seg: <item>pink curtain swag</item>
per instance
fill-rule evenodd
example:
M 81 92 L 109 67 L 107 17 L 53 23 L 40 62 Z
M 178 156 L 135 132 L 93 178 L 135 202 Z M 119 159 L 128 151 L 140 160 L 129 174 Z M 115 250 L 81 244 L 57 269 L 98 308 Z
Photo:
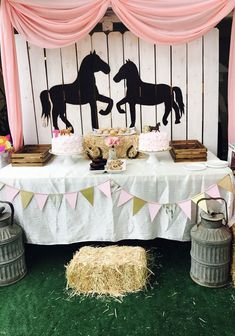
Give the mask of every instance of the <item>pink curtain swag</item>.
M 111 6 L 116 15 L 136 36 L 153 43 L 171 45 L 189 42 L 205 34 L 234 9 L 235 5 L 235 0 L 148 0 L 142 1 L 136 0 L 11 0 L 2 0 L 0 11 L 0 35 L 2 64 L 8 110 L 9 122 L 14 145 L 16 150 L 22 146 L 23 140 L 22 118 L 19 83 L 14 36 L 14 28 L 29 42 L 44 48 L 58 48 L 74 43 L 89 33 L 105 14 L 107 8 Z M 235 123 L 235 95 L 233 91 L 235 87 L 235 20 L 233 20 L 231 39 L 229 70 L 229 89 L 228 96 L 229 118 L 228 130 L 229 134 L 229 142 L 235 143 L 235 134 L 233 130 Z

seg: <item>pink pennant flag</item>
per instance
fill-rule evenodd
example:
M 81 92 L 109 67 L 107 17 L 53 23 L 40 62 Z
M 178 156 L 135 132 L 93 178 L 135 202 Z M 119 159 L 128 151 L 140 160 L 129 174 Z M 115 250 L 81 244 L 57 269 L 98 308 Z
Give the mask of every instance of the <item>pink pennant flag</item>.
M 129 200 L 133 198 L 133 196 L 125 191 L 125 190 L 122 189 L 120 194 L 119 199 L 117 206 L 118 207 L 124 204 L 129 201 Z
M 152 223 L 153 221 L 156 216 L 162 205 L 157 203 L 148 203 L 148 207 L 151 220 Z
M 111 191 L 110 184 L 110 180 L 109 180 L 105 182 L 97 186 L 97 187 L 106 197 L 111 198 Z
M 44 210 L 43 209 L 48 198 L 48 194 L 35 193 L 34 196 L 36 200 L 38 206 L 40 210 Z
M 184 200 L 186 201 L 179 202 L 178 205 L 183 211 L 188 218 L 191 219 L 191 200 Z
M 205 193 L 209 195 L 209 196 L 214 198 L 218 197 L 222 197 L 220 195 L 219 189 L 217 184 L 213 185 L 206 190 Z
M 75 209 L 76 206 L 78 193 L 76 192 L 73 192 L 69 193 L 65 193 L 65 195 L 64 195 L 66 200 L 67 200 L 69 204 L 72 209 Z
M 6 185 L 5 186 L 4 191 L 5 193 L 6 201 L 12 202 L 16 196 L 19 192 L 19 189 L 17 189 L 13 187 Z

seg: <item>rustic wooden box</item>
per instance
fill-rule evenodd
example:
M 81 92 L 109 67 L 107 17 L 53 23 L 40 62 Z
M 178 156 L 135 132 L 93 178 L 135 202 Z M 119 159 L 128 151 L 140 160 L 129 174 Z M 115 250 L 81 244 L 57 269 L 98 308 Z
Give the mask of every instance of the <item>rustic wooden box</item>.
M 17 151 L 12 154 L 11 159 L 12 166 L 42 166 L 46 164 L 49 160 L 51 157 L 51 155 L 49 151 L 51 149 L 51 145 L 44 144 L 42 145 L 25 145 L 21 150 Z
M 207 159 L 207 148 L 197 140 L 174 140 L 170 142 L 170 146 L 171 148 L 170 153 L 172 157 L 175 162 L 189 162 L 202 161 L 206 161 Z

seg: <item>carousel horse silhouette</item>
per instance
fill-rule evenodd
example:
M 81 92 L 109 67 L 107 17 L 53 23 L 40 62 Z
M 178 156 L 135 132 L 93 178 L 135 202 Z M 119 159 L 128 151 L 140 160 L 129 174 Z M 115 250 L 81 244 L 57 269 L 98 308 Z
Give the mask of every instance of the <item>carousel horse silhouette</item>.
M 175 113 L 175 124 L 181 123 L 180 122 L 181 117 L 184 112 L 184 106 L 181 89 L 178 87 L 171 87 L 165 84 L 154 84 L 143 82 L 140 77 L 138 70 L 135 64 L 131 61 L 127 60 L 125 64 L 119 69 L 118 73 L 114 76 L 113 80 L 116 82 L 120 82 L 121 80 L 126 79 L 126 83 L 127 87 L 126 96 L 117 103 L 116 106 L 119 113 L 127 113 L 121 107 L 121 105 L 128 103 L 130 108 L 131 123 L 130 127 L 134 127 L 136 120 L 135 104 L 148 105 L 155 105 L 163 103 L 165 104 L 165 112 L 162 119 L 163 124 L 167 125 L 168 121 L 167 120 L 173 106 Z M 176 97 L 176 102 L 174 96 L 174 92 Z
M 72 124 L 69 121 L 66 116 L 66 103 L 76 105 L 81 105 L 89 103 L 91 111 L 92 128 L 99 128 L 97 112 L 97 101 L 104 102 L 108 104 L 105 110 L 101 110 L 98 112 L 102 115 L 106 115 L 110 113 L 113 105 L 113 100 L 110 98 L 99 94 L 97 87 L 94 73 L 101 71 L 106 74 L 110 73 L 110 68 L 108 64 L 101 59 L 95 52 L 89 54 L 83 59 L 76 79 L 73 83 L 54 86 L 48 90 L 41 91 L 40 97 L 42 105 L 42 116 L 48 125 L 48 120 L 50 116 L 51 109 L 52 107 L 52 113 L 53 127 L 58 130 L 58 116 L 64 122 L 67 128 L 71 128 L 72 132 L 74 131 Z

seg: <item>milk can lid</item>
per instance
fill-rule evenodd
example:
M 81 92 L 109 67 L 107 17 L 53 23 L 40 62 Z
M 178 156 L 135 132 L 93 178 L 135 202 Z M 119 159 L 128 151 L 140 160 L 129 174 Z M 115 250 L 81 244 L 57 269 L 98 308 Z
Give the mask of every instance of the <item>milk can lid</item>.
M 208 213 L 204 211 L 202 211 L 201 214 L 201 218 L 202 218 L 209 221 L 221 221 L 225 218 L 223 213 L 217 212 L 219 213 L 214 212 Z

